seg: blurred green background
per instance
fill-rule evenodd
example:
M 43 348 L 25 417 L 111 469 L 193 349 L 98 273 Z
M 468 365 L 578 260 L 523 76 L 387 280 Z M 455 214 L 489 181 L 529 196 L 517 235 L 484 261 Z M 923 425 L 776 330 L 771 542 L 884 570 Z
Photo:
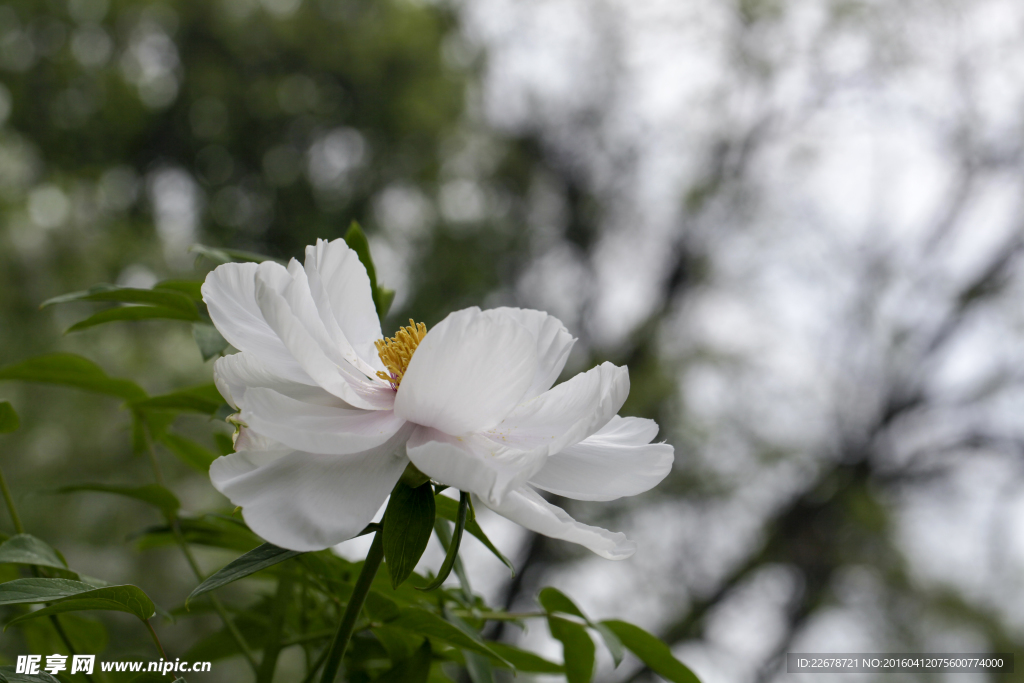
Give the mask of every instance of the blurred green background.
M 291 258 L 318 238 L 339 238 L 353 219 L 365 226 L 383 284 L 399 291 L 385 333 L 413 317 L 430 325 L 465 305 L 547 307 L 581 339 L 568 366 L 572 373 L 603 360 L 629 365 L 633 390 L 623 413 L 655 418 L 677 450 L 677 468 L 661 487 L 639 498 L 606 505 L 565 503 L 578 518 L 627 530 L 642 542 L 637 558 L 614 568 L 563 544 L 512 532 L 504 540 L 521 573 L 481 579 L 494 603 L 527 608 L 538 587 L 553 581 L 602 616 L 620 613 L 662 634 L 707 682 L 785 680 L 778 658 L 787 651 L 1010 651 L 1024 640 L 1019 615 L 1024 550 L 1020 474 L 1020 208 L 985 209 L 991 181 L 1021 195 L 1019 97 L 1007 94 L 1003 120 L 960 91 L 929 85 L 927 31 L 962 11 L 962 2 L 887 9 L 864 3 L 736 2 L 705 10 L 697 3 L 654 3 L 644 11 L 620 3 L 520 2 L 443 3 L 406 0 L 7 0 L 0 16 L 0 364 L 56 349 L 77 352 L 156 393 L 209 380 L 187 326 L 166 322 L 109 325 L 64 336 L 61 332 L 95 308 L 81 303 L 38 310 L 42 300 L 102 282 L 144 287 L 169 277 L 201 279 L 213 265 L 187 250 L 195 242 Z M 193 581 L 174 549 L 136 550 L 131 534 L 159 521 L 147 507 L 85 493 L 57 497 L 45 491 L 70 482 L 149 482 L 149 466 L 130 452 L 127 417 L 113 401 L 49 387 L 2 383 L 0 394 L 22 414 L 23 429 L 0 440 L 0 456 L 30 531 L 60 548 L 83 573 L 141 585 L 166 608 L 179 606 Z M 227 505 L 204 478 L 168 457 L 164 460 L 186 510 Z M 899 107 L 936 122 L 929 167 L 885 156 L 914 142 L 925 126 L 895 124 Z M 103 616 L 119 651 L 148 656 L 148 645 L 127 618 Z M 191 624 L 162 626 L 168 648 L 182 653 L 206 634 Z M 871 120 L 876 107 L 889 130 L 829 128 L 838 101 L 848 120 Z M 943 84 L 997 68 L 961 47 L 962 63 Z M 994 45 L 995 11 L 965 30 L 969 44 Z M 617 671 L 603 661 L 601 680 L 654 680 L 633 661 Z M 176 428 L 214 448 L 206 421 L 182 418 Z M 14 631 L 0 636 L 0 656 L 9 659 L 30 647 Z M 246 680 L 244 670 L 226 662 L 213 680 Z M 861 185 L 893 190 L 896 199 L 857 194 Z M 231 559 L 213 551 L 199 558 L 208 570 Z M 558 657 L 538 635 L 530 645 Z

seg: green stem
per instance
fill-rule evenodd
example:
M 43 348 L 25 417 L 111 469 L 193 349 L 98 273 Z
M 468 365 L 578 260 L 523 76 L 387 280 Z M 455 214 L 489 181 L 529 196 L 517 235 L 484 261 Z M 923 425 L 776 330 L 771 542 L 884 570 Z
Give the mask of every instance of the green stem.
M 315 677 L 316 673 L 323 664 L 327 657 L 330 651 L 330 648 L 324 648 L 312 666 L 308 669 L 308 673 L 303 679 L 301 683 L 312 683 Z
M 20 534 L 26 533 L 15 506 L 14 501 L 5 478 L 1 469 L 0 472 L 0 487 L 11 519 L 17 533 Z
M 0 488 L 10 517 L 17 534 L 25 534 L 25 529 L 16 508 L 13 497 L 11 493 L 1 468 L 0 471 Z M 69 637 L 61 624 L 57 615 L 50 615 L 49 619 L 59 637 L 72 656 L 77 653 Z M 31 571 L 32 575 L 38 577 L 40 574 L 38 567 L 32 566 Z M 86 679 L 92 683 L 93 679 L 90 675 L 86 674 Z
M 293 580 L 289 574 L 284 574 L 279 578 L 276 595 L 271 609 L 270 629 L 263 648 L 263 656 L 257 675 L 257 683 L 272 683 L 279 655 L 283 645 L 281 641 L 288 604 L 291 598 Z
M 144 622 L 162 658 L 166 661 L 167 657 L 162 645 L 158 637 L 149 620 L 148 619 Z
M 234 641 L 254 672 L 258 673 L 259 667 L 249 648 L 243 636 L 231 619 L 223 605 L 216 596 L 210 595 L 211 603 Z M 165 513 L 166 520 L 171 529 L 176 541 L 198 581 L 202 582 L 205 578 L 181 530 L 179 520 L 175 513 Z M 166 488 L 162 472 L 158 462 L 152 435 L 149 425 L 143 422 L 144 433 L 149 457 L 156 482 L 161 486 Z M 140 416 L 138 419 L 145 419 Z
M 375 533 L 373 541 L 339 625 L 330 649 L 321 679 L 321 683 L 334 683 L 345 651 L 353 632 L 354 627 L 375 575 L 384 557 L 382 534 L 379 530 Z

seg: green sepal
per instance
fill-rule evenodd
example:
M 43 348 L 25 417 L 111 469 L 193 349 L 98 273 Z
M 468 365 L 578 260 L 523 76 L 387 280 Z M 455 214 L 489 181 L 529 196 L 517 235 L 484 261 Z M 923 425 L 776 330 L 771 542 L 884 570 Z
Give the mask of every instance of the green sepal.
M 471 506 L 464 529 L 475 537 L 503 563 L 508 567 L 513 577 L 515 576 L 515 569 L 512 563 L 493 543 L 487 536 L 476 520 Z M 457 521 L 459 502 L 447 497 L 436 495 L 435 499 L 438 516 L 453 522 Z
M 416 587 L 424 591 L 430 591 L 440 587 L 450 574 L 455 564 L 465 527 L 470 506 L 469 492 L 460 492 L 460 498 L 452 540 L 448 546 L 445 558 L 437 575 L 426 587 Z
M 433 528 L 435 515 L 435 505 L 432 487 L 427 482 L 413 489 L 399 480 L 393 490 L 383 518 L 383 547 L 385 560 L 393 588 L 397 588 L 410 576 L 427 546 Z

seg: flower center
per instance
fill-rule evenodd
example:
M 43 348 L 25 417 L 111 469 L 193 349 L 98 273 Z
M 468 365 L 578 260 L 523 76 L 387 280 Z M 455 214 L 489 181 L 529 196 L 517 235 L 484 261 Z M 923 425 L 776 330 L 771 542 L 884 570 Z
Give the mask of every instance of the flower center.
M 409 363 L 417 347 L 427 333 L 426 325 L 422 323 L 416 323 L 410 318 L 410 325 L 400 328 L 393 337 L 374 341 L 379 357 L 388 372 L 377 371 L 376 375 L 391 384 L 392 389 L 397 391 Z

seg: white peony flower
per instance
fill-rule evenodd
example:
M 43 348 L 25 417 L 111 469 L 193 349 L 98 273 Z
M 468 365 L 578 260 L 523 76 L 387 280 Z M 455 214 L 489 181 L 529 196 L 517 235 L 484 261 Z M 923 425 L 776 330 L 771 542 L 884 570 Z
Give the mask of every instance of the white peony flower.
M 240 412 L 242 427 L 234 453 L 217 459 L 209 469 L 214 486 L 240 507 L 249 526 L 268 541 L 291 550 L 318 550 L 351 538 L 370 522 L 410 462 L 433 480 L 472 493 L 488 508 L 537 533 L 581 544 L 604 558 L 619 559 L 632 555 L 636 546 L 623 535 L 580 523 L 539 495 L 538 489 L 579 500 L 606 501 L 647 491 L 668 475 L 674 455 L 671 445 L 651 442 L 659 428 L 652 420 L 616 416 L 630 389 L 627 369 L 605 363 L 552 388 L 575 341 L 558 319 L 539 311 L 505 308 L 483 311 L 475 307 L 452 313 L 428 332 L 423 324 L 404 328 L 393 338 L 384 341 L 372 299 L 369 277 L 355 253 L 341 239 L 306 247 L 305 263 L 234 263 L 218 266 L 201 288 L 215 326 L 240 353 L 218 359 L 213 377 L 226 400 Z

